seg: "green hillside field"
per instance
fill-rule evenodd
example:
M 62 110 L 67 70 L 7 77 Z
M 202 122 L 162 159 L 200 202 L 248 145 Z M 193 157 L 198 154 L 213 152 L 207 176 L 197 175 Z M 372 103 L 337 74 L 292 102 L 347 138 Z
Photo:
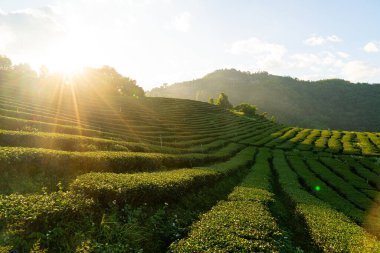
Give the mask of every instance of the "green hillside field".
M 278 121 L 289 125 L 310 128 L 347 130 L 352 131 L 380 131 L 380 98 L 380 84 L 354 83 L 339 79 L 332 79 L 316 81 L 305 81 L 289 77 L 272 75 L 265 72 L 252 73 L 239 71 L 234 69 L 216 70 L 199 79 L 167 85 L 152 89 L 148 94 L 149 96 L 191 99 L 206 102 L 211 98 L 215 98 L 222 92 L 226 93 L 233 104 L 248 103 L 256 105 L 260 112 L 266 112 L 270 115 L 274 115 Z
M 3 83 L 0 87 L 0 252 L 358 252 L 380 252 L 380 133 L 313 129 L 294 127 L 273 122 L 259 116 L 249 117 L 207 103 L 192 100 L 156 97 L 128 97 L 108 95 L 94 91 L 80 91 L 78 87 L 63 84 L 47 92 L 37 88 L 21 91 Z

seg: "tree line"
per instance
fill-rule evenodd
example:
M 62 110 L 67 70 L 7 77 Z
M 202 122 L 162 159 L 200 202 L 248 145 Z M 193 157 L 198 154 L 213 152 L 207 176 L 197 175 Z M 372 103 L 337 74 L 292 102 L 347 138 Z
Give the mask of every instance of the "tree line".
M 60 85 L 69 85 L 76 86 L 78 90 L 82 90 L 83 96 L 87 91 L 96 90 L 97 93 L 120 96 L 133 97 L 137 98 L 145 96 L 145 92 L 141 87 L 137 85 L 136 80 L 124 76 L 117 72 L 113 67 L 105 66 L 98 68 L 84 68 L 82 72 L 70 76 L 60 73 L 52 73 L 43 65 L 38 73 L 27 64 L 18 64 L 14 65 L 8 57 L 0 55 L 0 86 L 5 85 L 11 86 L 17 90 L 25 90 L 38 88 L 41 89 L 54 89 L 55 86 Z

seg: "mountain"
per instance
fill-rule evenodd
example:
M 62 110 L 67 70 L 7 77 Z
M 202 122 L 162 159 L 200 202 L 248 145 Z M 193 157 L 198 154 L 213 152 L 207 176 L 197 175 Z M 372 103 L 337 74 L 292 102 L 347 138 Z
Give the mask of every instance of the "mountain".
M 316 81 L 303 81 L 296 78 L 272 75 L 265 72 L 253 73 L 240 71 L 233 69 L 223 69 L 211 73 L 200 79 L 167 85 L 152 89 L 147 95 L 153 96 L 183 98 L 206 101 L 211 97 L 216 97 L 222 92 L 226 93 L 234 105 L 245 102 L 257 105 L 259 111 L 274 115 L 279 122 L 302 127 L 328 129 L 328 128 L 354 131 L 380 131 L 380 84 L 354 83 L 339 79 L 332 79 Z

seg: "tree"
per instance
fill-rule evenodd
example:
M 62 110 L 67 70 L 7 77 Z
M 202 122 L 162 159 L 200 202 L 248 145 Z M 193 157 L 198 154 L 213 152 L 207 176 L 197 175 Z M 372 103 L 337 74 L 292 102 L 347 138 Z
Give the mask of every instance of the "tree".
M 132 96 L 137 98 L 145 96 L 144 90 L 136 84 L 136 81 L 126 77 L 123 77 L 120 81 L 120 85 L 118 89 L 121 94 L 125 96 Z
M 11 70 L 12 66 L 12 62 L 8 57 L 1 55 L 0 56 L 0 70 L 4 70 L 6 71 Z
M 241 112 L 242 112 L 247 116 L 254 116 L 256 113 L 257 107 L 254 105 L 253 105 L 246 103 L 242 103 L 234 107 L 234 110 Z
M 267 112 L 264 112 L 260 114 L 260 117 L 265 118 L 267 118 L 268 114 Z
M 113 68 L 109 66 L 104 66 L 101 68 L 96 69 L 94 68 L 87 68 L 85 74 L 86 78 L 88 82 L 86 83 L 91 83 L 91 87 L 88 88 L 93 88 L 100 92 L 107 94 L 120 95 L 126 96 L 141 97 L 145 96 L 144 90 L 136 84 L 136 81 L 129 78 L 125 77 L 120 74 Z
M 14 65 L 11 71 L 10 72 L 10 76 L 9 83 L 10 83 L 16 87 L 17 85 L 20 89 L 24 89 L 33 85 L 37 83 L 38 79 L 37 73 L 30 67 L 30 65 L 24 63 L 20 63 L 22 64 Z
M 229 102 L 228 97 L 225 93 L 222 92 L 216 100 L 215 103 L 215 105 L 221 106 L 223 108 L 228 109 L 232 109 L 233 107 L 233 105 Z

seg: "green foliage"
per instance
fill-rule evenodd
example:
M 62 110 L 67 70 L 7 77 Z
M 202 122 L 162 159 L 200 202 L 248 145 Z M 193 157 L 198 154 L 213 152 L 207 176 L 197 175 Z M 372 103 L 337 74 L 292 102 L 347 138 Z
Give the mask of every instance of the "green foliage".
M 5 231 L 0 238 L 0 244 L 13 245 L 15 250 L 22 252 L 29 248 L 33 248 L 37 252 L 43 252 L 43 248 L 49 245 L 51 250 L 64 251 L 67 245 L 67 242 L 73 239 L 74 235 L 80 237 L 81 228 L 92 225 L 86 223 L 95 207 L 94 202 L 90 199 L 84 198 L 84 196 L 69 192 L 60 191 L 50 194 L 45 194 L 23 195 L 13 194 L 6 196 L 0 195 L 0 228 Z M 31 231 L 38 231 L 38 233 L 31 233 Z
M 314 174 L 309 169 L 304 161 L 303 162 L 297 154 L 293 156 L 289 156 L 288 159 L 289 163 L 294 171 L 297 173 L 303 183 L 307 185 L 308 189 L 315 195 L 319 198 L 328 203 L 338 210 L 344 213 L 348 216 L 352 218 L 359 223 L 363 222 L 364 214 L 363 212 L 346 199 L 342 197 Z M 314 167 L 319 166 L 313 162 L 311 165 Z M 319 186 L 319 191 L 316 190 L 315 186 Z M 331 181 L 327 181 L 327 183 L 334 183 Z M 318 174 L 320 178 L 320 176 L 322 175 Z
M 256 252 L 260 251 L 281 252 L 288 246 L 287 251 L 294 251 L 284 233 L 279 227 L 269 210 L 269 204 L 274 201 L 270 185 L 270 170 L 268 161 L 269 155 L 267 150 L 261 149 L 252 170 L 243 181 L 229 196 L 227 201 L 221 201 L 208 212 L 202 216 L 200 220 L 192 226 L 191 230 L 187 238 L 181 240 L 171 245 L 171 252 Z
M 232 109 L 233 107 L 233 105 L 229 102 L 228 97 L 225 93 L 222 92 L 217 99 L 210 98 L 209 101 L 211 103 L 221 107 L 225 109 Z
M 234 107 L 234 110 L 241 112 L 242 112 L 247 116 L 254 116 L 256 113 L 257 107 L 255 105 L 251 105 L 247 103 L 242 103 Z
M 172 201 L 182 196 L 191 189 L 195 189 L 206 182 L 210 183 L 218 178 L 218 174 L 214 170 L 198 169 L 181 169 L 171 171 L 147 173 L 125 174 L 101 173 L 90 173 L 79 176 L 71 185 L 71 189 L 76 192 L 81 193 L 94 198 L 101 203 L 111 202 L 115 200 L 122 203 L 141 204 L 145 202 L 153 203 L 156 202 Z
M 290 125 L 295 125 L 307 128 L 337 129 L 355 131 L 378 131 L 380 123 L 380 99 L 380 84 L 356 84 L 337 79 L 332 79 L 317 81 L 305 81 L 294 78 L 279 76 L 261 72 L 254 73 L 244 72 L 233 69 L 223 69 L 212 72 L 200 79 L 176 83 L 163 89 L 155 88 L 147 94 L 150 96 L 183 98 L 199 100 L 206 102 L 211 97 L 215 97 L 221 90 L 229 95 L 229 99 L 233 104 L 248 103 L 257 105 L 262 110 L 274 115 L 279 122 Z M 230 85 L 232 80 L 235 85 Z
M 6 71 L 10 70 L 12 66 L 12 62 L 8 57 L 1 55 L 0 56 L 0 71 Z
M 234 154 L 240 151 L 244 146 L 232 143 L 214 153 L 206 154 L 195 153 L 183 154 L 147 153 L 133 152 L 108 152 L 104 151 L 84 152 L 72 152 L 35 148 L 5 147 L 0 147 L 0 175 L 4 174 L 5 170 L 8 173 L 27 173 L 31 174 L 41 172 L 48 174 L 62 176 L 69 175 L 67 176 L 93 171 L 123 172 L 144 171 L 153 171 L 158 170 L 163 166 L 168 168 L 191 167 L 199 165 L 205 162 L 214 162 L 228 159 Z M 11 170 L 7 169 L 7 164 L 13 165 Z M 66 164 L 67 168 L 62 168 L 62 164 Z
M 6 77 L 4 81 L 16 88 L 18 92 L 31 91 L 31 88 L 40 87 L 45 87 L 47 90 L 52 88 L 61 86 L 64 83 L 70 82 L 71 85 L 80 86 L 83 88 L 82 92 L 77 91 L 77 95 L 84 97 L 94 92 L 111 95 L 120 95 L 137 98 L 145 96 L 145 92 L 141 87 L 137 86 L 136 81 L 121 75 L 113 68 L 108 66 L 104 66 L 100 68 L 87 68 L 82 74 L 74 76 L 68 81 L 65 76 L 57 73 L 50 74 L 46 67 L 41 71 L 40 77 L 28 64 L 23 64 L 13 65 L 9 58 L 0 55 L 0 69 L 1 75 Z M 4 83 L 2 82 L 0 86 Z
M 313 159 L 308 159 L 307 161 L 310 166 L 311 170 L 318 174 L 324 181 L 328 182 L 340 193 L 345 195 L 348 200 L 353 203 L 358 207 L 363 209 L 368 208 L 371 203 L 370 199 L 360 192 L 355 189 L 354 186 L 347 182 L 324 165 L 318 162 Z
M 298 215 L 300 215 L 304 218 L 309 230 L 311 237 L 319 248 L 325 252 L 376 252 L 380 250 L 380 244 L 374 236 L 369 234 L 362 228 L 353 222 L 343 214 L 338 212 L 333 209 L 326 203 L 316 198 L 304 191 L 299 183 L 296 175 L 288 166 L 282 153 L 276 152 L 274 158 L 274 166 L 279 175 L 279 181 L 284 191 L 295 204 Z
M 251 143 L 255 140 L 254 144 L 273 148 L 274 147 L 287 150 L 304 150 L 325 151 L 334 154 L 341 154 L 356 155 L 361 154 L 365 156 L 380 156 L 380 150 L 377 144 L 377 136 L 371 133 L 359 132 L 355 132 L 323 130 L 302 128 L 293 127 L 283 131 L 281 130 L 270 135 L 270 131 L 264 136 L 260 138 L 253 138 L 243 141 L 245 143 Z
M 248 156 L 253 152 L 254 148 L 246 148 L 238 153 L 235 157 L 224 163 L 216 164 L 211 167 L 188 169 L 183 169 L 160 172 L 127 174 L 101 173 L 91 173 L 80 175 L 70 186 L 73 191 L 92 197 L 101 203 L 108 203 L 115 200 L 119 203 L 139 204 L 146 203 L 155 203 L 175 201 L 186 193 L 207 183 L 211 184 L 215 183 L 220 178 L 232 173 L 248 163 L 252 159 Z
M 266 207 L 256 202 L 230 201 L 228 202 L 221 202 L 210 211 L 201 217 L 200 222 L 196 223 L 193 227 L 188 238 L 172 246 L 171 252 L 254 252 L 261 251 L 280 252 L 281 240 L 282 235 Z M 259 219 L 255 218 L 256 214 Z M 239 231 L 237 234 L 235 231 Z

